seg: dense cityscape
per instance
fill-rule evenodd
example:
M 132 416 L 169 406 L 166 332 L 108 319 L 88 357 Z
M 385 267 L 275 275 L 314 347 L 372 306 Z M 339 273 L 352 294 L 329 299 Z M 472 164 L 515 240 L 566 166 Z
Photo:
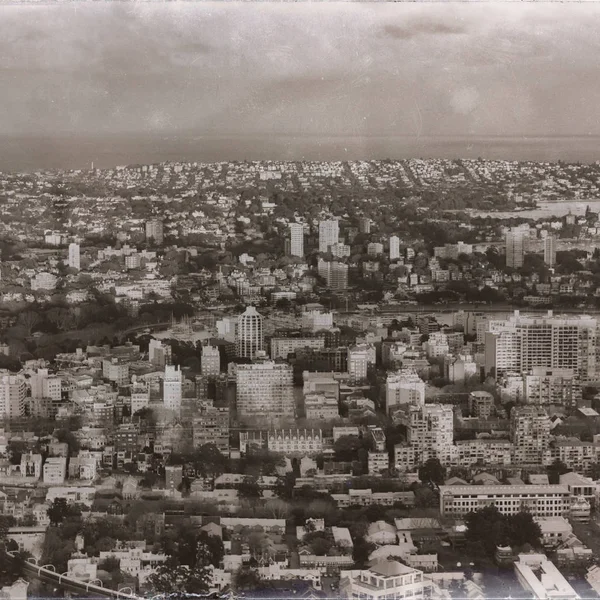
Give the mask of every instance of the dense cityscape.
M 561 598 L 600 598 L 600 522 L 597 511 L 600 488 L 600 282 L 600 164 L 526 163 L 481 160 L 318 162 L 173 163 L 0 176 L 0 597 L 11 599 L 76 596 L 130 599 L 163 595 L 270 598 Z

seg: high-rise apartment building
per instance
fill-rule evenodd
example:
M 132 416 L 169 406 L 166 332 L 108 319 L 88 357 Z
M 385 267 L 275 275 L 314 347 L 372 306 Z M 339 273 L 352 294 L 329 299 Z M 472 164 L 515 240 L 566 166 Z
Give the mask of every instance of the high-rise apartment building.
M 71 243 L 69 246 L 68 262 L 68 266 L 73 269 L 80 270 L 80 248 L 79 244 L 75 243 Z
M 102 364 L 103 370 L 103 377 L 115 383 L 119 386 L 127 386 L 130 380 L 129 375 L 129 364 L 125 361 L 116 357 L 110 357 L 103 360 Z
M 290 255 L 298 257 L 304 257 L 304 229 L 303 225 L 296 223 L 292 223 L 289 225 L 290 239 Z
M 554 267 L 556 263 L 556 237 L 550 234 L 544 239 L 544 261 L 546 265 L 550 267 Z
M 425 400 L 425 383 L 413 369 L 403 369 L 395 373 L 388 374 L 386 381 L 386 409 L 389 415 L 394 408 L 404 405 L 414 404 L 419 406 L 424 404 Z
M 335 261 L 330 262 L 319 258 L 318 265 L 318 274 L 324 279 L 328 288 L 334 290 L 343 290 L 348 288 L 348 266 L 347 264 Z
M 200 412 L 193 420 L 193 445 L 197 448 L 205 444 L 213 444 L 224 454 L 228 454 L 229 450 L 229 409 L 206 406 L 201 408 Z
M 146 240 L 154 243 L 159 245 L 163 243 L 164 239 L 164 226 L 162 221 L 157 219 L 146 221 Z
M 506 266 L 517 269 L 523 267 L 524 257 L 528 247 L 529 233 L 529 228 L 519 227 L 515 227 L 508 230 L 505 235 L 506 251 Z
M 56 402 L 60 402 L 62 395 L 62 379 L 55 375 L 50 375 L 48 369 L 38 369 L 36 374 L 29 379 L 29 383 L 31 391 L 31 397 L 35 399 L 49 398 Z
M 421 406 L 410 406 L 409 411 L 409 421 L 407 441 L 415 453 L 415 464 L 421 464 L 432 458 L 438 458 L 442 464 L 446 463 L 454 450 L 453 441 L 453 424 L 454 414 L 452 405 L 434 404 L 425 404 Z
M 485 372 L 496 376 L 511 371 L 519 373 L 541 367 L 552 369 L 572 369 L 574 374 L 583 382 L 596 378 L 598 324 L 596 319 L 588 316 L 554 316 L 551 310 L 546 316 L 525 316 L 516 311 L 508 320 L 488 321 L 485 334 Z
M 132 385 L 131 392 L 131 413 L 133 416 L 136 412 L 145 408 L 150 404 L 150 386 L 143 382 L 136 382 Z
M 394 235 L 390 237 L 389 244 L 389 257 L 390 261 L 398 260 L 400 257 L 400 241 L 399 237 Z
M 545 452 L 549 448 L 551 420 L 543 407 L 534 405 L 512 407 L 510 417 L 510 438 L 513 445 L 513 463 L 520 464 L 542 464 Z
M 166 365 L 165 368 L 163 383 L 163 401 L 164 407 L 170 410 L 179 411 L 181 407 L 183 391 L 183 378 L 182 373 L 178 366 Z
M 522 397 L 525 402 L 531 404 L 550 404 L 577 407 L 582 397 L 582 391 L 579 379 L 575 377 L 572 369 L 549 369 L 542 367 L 537 367 L 522 375 Z
M 282 358 L 287 360 L 289 354 L 295 353 L 297 349 L 311 348 L 317 350 L 325 348 L 325 341 L 324 337 L 310 337 L 306 335 L 301 336 L 287 337 L 275 337 L 271 338 L 271 358 L 274 360 Z
M 347 369 L 352 381 L 356 382 L 365 380 L 367 377 L 369 366 L 373 367 L 376 362 L 376 348 L 371 344 L 358 344 L 348 349 Z
M 327 220 L 319 222 L 319 252 L 328 252 L 331 245 L 339 243 L 339 222 L 336 220 Z
M 277 419 L 287 417 L 294 417 L 295 411 L 295 402 L 293 392 L 293 370 L 291 366 L 286 364 L 280 364 L 270 361 L 266 361 L 253 364 L 241 364 L 237 366 L 236 377 L 236 384 L 237 412 L 240 417 L 257 417 L 271 419 Z
M 18 375 L 2 375 L 0 378 L 0 418 L 5 419 L 13 419 L 24 415 L 25 407 L 25 402 L 27 386 L 24 378 Z
M 201 371 L 202 375 L 209 378 L 213 378 L 219 375 L 220 371 L 220 353 L 218 347 L 210 345 L 206 345 L 202 347 L 201 366 Z
M 254 306 L 250 306 L 238 317 L 237 336 L 237 353 L 239 357 L 253 359 L 255 358 L 257 353 L 263 350 L 264 339 L 263 338 L 263 319 Z
M 171 346 L 164 344 L 159 340 L 152 338 L 149 343 L 149 362 L 160 368 L 164 368 L 166 364 L 170 364 L 172 355 Z

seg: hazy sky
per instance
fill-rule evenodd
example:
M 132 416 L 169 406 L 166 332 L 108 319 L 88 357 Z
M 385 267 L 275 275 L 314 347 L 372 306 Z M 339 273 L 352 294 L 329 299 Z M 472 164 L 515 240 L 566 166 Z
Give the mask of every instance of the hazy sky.
M 197 3 L 137 4 L 96 2 L 41 6 L 0 5 L 0 134 L 30 134 L 146 132 L 168 134 L 178 131 L 217 135 L 292 134 L 365 136 L 372 135 L 600 135 L 600 5 L 596 4 L 348 3 Z

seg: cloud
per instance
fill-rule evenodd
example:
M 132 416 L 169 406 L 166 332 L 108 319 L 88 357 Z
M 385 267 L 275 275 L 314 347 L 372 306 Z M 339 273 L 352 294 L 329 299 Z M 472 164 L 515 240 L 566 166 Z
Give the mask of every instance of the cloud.
M 464 24 L 460 23 L 453 24 L 449 23 L 426 21 L 415 21 L 401 25 L 391 24 L 385 25 L 382 30 L 383 35 L 398 40 L 409 40 L 420 36 L 431 35 L 458 35 L 467 33 L 467 29 Z

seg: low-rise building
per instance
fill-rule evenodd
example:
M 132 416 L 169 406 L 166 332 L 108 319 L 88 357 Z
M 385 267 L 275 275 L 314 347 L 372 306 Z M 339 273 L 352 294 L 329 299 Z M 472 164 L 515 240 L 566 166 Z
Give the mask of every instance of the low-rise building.
M 381 560 L 373 564 L 369 569 L 341 572 L 340 591 L 342 598 L 372 600 L 384 600 L 396 598 L 410 598 L 418 600 L 426 597 L 431 585 L 420 570 L 409 567 L 395 560 Z
M 518 559 L 514 564 L 514 568 L 517 579 L 523 588 L 532 594 L 535 599 L 542 600 L 549 600 L 559 598 L 562 600 L 578 600 L 579 596 L 552 562 L 543 554 L 519 554 Z
M 470 512 L 474 511 L 493 505 L 503 514 L 515 514 L 523 510 L 527 510 L 535 517 L 567 516 L 571 507 L 572 495 L 566 485 L 458 485 L 454 486 L 442 485 L 440 489 L 440 511 L 443 516 L 463 516 Z

